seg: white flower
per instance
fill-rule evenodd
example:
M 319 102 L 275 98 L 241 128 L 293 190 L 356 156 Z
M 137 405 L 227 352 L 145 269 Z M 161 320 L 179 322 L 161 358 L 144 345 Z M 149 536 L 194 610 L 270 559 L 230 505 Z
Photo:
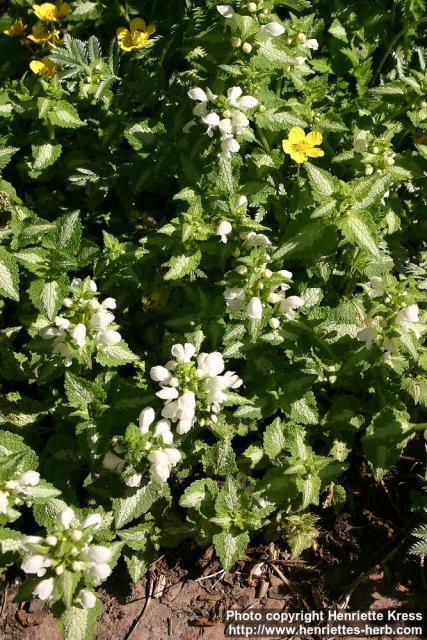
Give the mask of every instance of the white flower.
M 288 319 L 292 320 L 296 317 L 295 310 L 303 306 L 304 303 L 303 299 L 298 296 L 290 296 L 281 302 L 280 309 Z
M 278 318 L 272 317 L 269 321 L 269 326 L 274 330 L 278 329 L 280 326 L 280 321 Z
M 225 138 L 221 142 L 221 154 L 225 159 L 230 159 L 232 153 L 236 153 L 239 151 L 240 147 L 239 143 L 231 136 Z
M 376 329 L 372 327 L 367 327 L 360 331 L 359 331 L 356 337 L 358 341 L 365 342 L 367 349 L 371 349 L 373 343 L 376 339 L 378 334 Z
M 81 555 L 83 558 L 97 564 L 102 563 L 108 563 L 112 560 L 112 555 L 111 551 L 107 547 L 100 545 L 93 545 L 84 550 Z
M 354 140 L 353 147 L 356 152 L 361 153 L 365 152 L 368 148 L 367 136 L 368 132 L 364 130 L 360 130 Z
M 201 118 L 203 123 L 208 125 L 208 127 L 206 131 L 206 134 L 210 137 L 214 136 L 213 135 L 213 130 L 220 125 L 220 117 L 217 113 L 213 112 L 211 112 Z
M 64 529 L 68 529 L 70 526 L 75 516 L 75 514 L 72 508 L 68 507 L 57 514 L 57 521 L 60 526 Z
M 105 346 L 103 347 L 113 346 L 117 344 L 121 341 L 121 334 L 114 330 L 109 329 L 102 331 L 98 332 L 95 338 L 96 342 L 98 346 Z
M 135 488 L 139 487 L 141 484 L 142 478 L 142 474 L 136 473 L 127 477 L 124 482 L 128 487 Z
M 173 434 L 172 434 L 169 421 L 165 419 L 166 420 L 160 420 L 156 425 L 154 434 L 156 438 L 162 439 L 164 444 L 172 444 L 173 440 Z
M 261 26 L 257 33 L 256 38 L 258 40 L 271 40 L 272 37 L 277 37 L 282 35 L 285 31 L 284 27 L 280 24 L 276 22 L 271 22 Z
M 22 538 L 21 541 L 24 546 L 34 544 L 38 544 L 44 542 L 44 538 L 40 536 L 34 536 L 30 535 Z
M 68 319 L 60 317 L 61 316 L 56 316 L 55 319 L 55 324 L 59 329 L 66 330 L 68 329 L 70 325 L 70 321 Z
M 210 353 L 202 353 L 197 357 L 198 368 L 196 373 L 202 376 L 210 376 L 208 377 L 216 376 L 222 373 L 224 369 L 224 362 L 222 354 L 218 352 L 214 352 Z
M 115 299 L 111 297 L 107 297 L 109 298 L 104 299 L 100 306 L 104 309 L 116 309 L 117 304 Z
M 254 248 L 262 246 L 270 246 L 272 243 L 266 235 L 262 233 L 258 234 L 254 232 L 249 232 L 248 234 L 246 243 L 249 248 Z
M 124 465 L 124 461 L 118 456 L 111 452 L 107 452 L 102 461 L 102 466 L 106 469 L 112 472 L 120 473 Z
M 169 379 L 170 381 L 171 376 L 170 371 L 164 367 L 162 366 L 155 366 L 150 369 L 150 376 L 153 381 L 167 383 Z
M 81 528 L 84 529 L 96 525 L 94 530 L 95 530 L 99 529 L 102 524 L 103 520 L 103 519 L 101 515 L 102 514 L 94 513 L 87 516 L 86 516 L 81 525 Z
M 414 323 L 419 323 L 419 308 L 417 304 L 414 304 L 400 310 L 397 315 L 397 321 L 403 325 L 409 322 Z
M 246 206 L 248 204 L 248 200 L 246 196 L 244 195 L 242 195 L 238 197 L 236 203 L 238 207 Z
M 6 515 L 8 511 L 8 496 L 2 491 L 0 491 L 0 514 L 2 515 Z
M 299 66 L 303 66 L 305 64 L 306 58 L 302 56 L 297 56 L 295 59 L 295 63 Z
M 172 355 L 176 358 L 177 361 L 185 363 L 190 362 L 196 351 L 196 347 L 190 343 L 185 343 L 184 345 L 180 344 L 174 344 L 171 350 Z
M 237 129 L 237 133 L 241 133 L 244 129 L 249 127 L 249 120 L 243 112 L 238 110 L 234 110 L 231 115 L 231 125 Z
M 161 399 L 166 400 L 174 400 L 178 397 L 179 393 L 177 389 L 173 387 L 164 387 L 159 391 L 155 394 Z
M 244 307 L 245 301 L 245 292 L 244 288 L 227 288 L 224 293 L 224 297 L 226 301 L 227 308 L 232 312 L 239 311 Z
M 97 564 L 93 564 L 87 568 L 85 572 L 86 576 L 92 579 L 96 584 L 106 579 L 111 574 L 111 570 L 110 566 L 106 563 L 99 563 Z
M 384 290 L 382 277 L 374 276 L 370 278 L 369 285 L 367 285 L 367 291 L 369 298 L 373 299 L 384 295 Z
M 115 316 L 107 310 L 100 308 L 96 313 L 91 316 L 89 323 L 90 328 L 95 329 L 103 330 L 107 329 L 109 324 L 114 321 Z
M 87 589 L 81 589 L 78 593 L 78 597 L 81 602 L 83 607 L 86 609 L 90 609 L 95 607 L 97 599 L 95 594 L 91 591 Z
M 39 554 L 29 555 L 22 563 L 21 566 L 22 571 L 28 574 L 35 574 L 41 578 L 46 572 L 46 568 L 52 566 L 52 561 L 46 556 Z
M 89 286 L 90 290 L 94 293 L 97 292 L 97 286 L 94 280 L 90 280 L 89 282 Z
M 82 280 L 79 278 L 73 278 L 71 282 L 71 287 L 76 287 L 81 284 Z
M 155 418 L 155 410 L 151 407 L 146 407 L 140 412 L 139 419 L 139 426 L 143 434 L 148 433 L 150 425 L 154 422 Z
M 232 226 L 230 222 L 228 221 L 222 221 L 218 224 L 217 228 L 216 233 L 220 238 L 221 242 L 226 243 L 227 243 L 228 238 L 227 237 L 232 231 Z
M 60 329 L 55 327 L 49 326 L 45 327 L 43 327 L 39 332 L 40 337 L 46 340 L 49 340 L 59 336 L 64 332 Z
M 263 311 L 263 306 L 261 301 L 259 297 L 252 297 L 247 306 L 246 309 L 247 314 L 251 319 L 258 320 L 262 319 Z
M 86 331 L 86 326 L 82 323 L 78 323 L 71 332 L 71 336 L 73 340 L 78 347 L 83 348 L 85 343 L 86 335 L 87 329 Z
M 40 473 L 32 470 L 28 470 L 19 477 L 17 481 L 18 485 L 22 487 L 29 486 L 35 486 L 39 484 L 40 478 Z
M 247 95 L 243 96 L 242 95 L 243 92 L 241 88 L 237 86 L 233 86 L 227 90 L 227 97 L 230 104 L 238 109 L 244 109 L 253 108 L 258 105 L 259 101 L 252 96 Z
M 227 4 L 223 4 L 221 5 L 217 5 L 216 8 L 217 10 L 225 19 L 230 20 L 236 15 L 232 6 Z
M 36 586 L 33 591 L 33 596 L 38 597 L 39 599 L 44 601 L 49 599 L 53 592 L 55 584 L 54 578 L 49 578 L 39 582 Z
M 166 456 L 168 460 L 169 465 L 175 466 L 181 459 L 181 454 L 179 450 L 175 448 L 165 448 L 163 451 Z
M 307 39 L 306 39 L 304 43 L 302 43 L 302 47 L 305 48 L 313 50 L 318 50 L 319 46 L 317 39 L 311 38 Z
M 199 87 L 196 87 L 188 91 L 188 96 L 193 100 L 194 100 L 202 102 L 208 102 L 208 98 L 204 90 Z

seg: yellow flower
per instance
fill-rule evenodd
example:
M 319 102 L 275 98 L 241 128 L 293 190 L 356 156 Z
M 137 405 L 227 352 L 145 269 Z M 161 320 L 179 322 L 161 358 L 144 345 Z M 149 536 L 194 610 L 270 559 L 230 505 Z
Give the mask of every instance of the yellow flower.
M 41 43 L 46 42 L 55 38 L 59 35 L 59 31 L 55 30 L 49 30 L 47 26 L 40 22 L 32 26 L 32 33 L 26 37 L 36 43 Z
M 9 28 L 3 31 L 4 34 L 13 37 L 17 37 L 21 36 L 24 32 L 24 26 L 22 20 L 22 18 L 18 18 Z
M 35 74 L 40 75 L 47 75 L 49 79 L 52 79 L 56 72 L 56 66 L 48 57 L 44 57 L 40 60 L 34 60 L 30 62 L 30 68 Z
M 292 160 L 298 163 L 302 163 L 307 161 L 308 157 L 321 157 L 325 155 L 322 149 L 316 147 L 316 145 L 320 145 L 323 139 L 321 132 L 313 131 L 306 135 L 303 129 L 299 127 L 294 127 L 289 131 L 288 139 L 282 141 L 282 145 L 284 152 L 290 155 Z
M 56 4 L 50 3 L 43 3 L 39 5 L 35 4 L 32 7 L 34 12 L 39 20 L 49 22 L 53 22 L 58 21 L 70 13 L 72 7 L 67 3 L 57 2 Z
M 120 48 L 126 51 L 142 48 L 148 43 L 150 35 L 152 35 L 156 30 L 155 24 L 151 24 L 147 26 L 144 20 L 140 18 L 134 18 L 130 23 L 130 27 L 129 31 L 126 27 L 119 27 L 116 32 L 117 37 Z

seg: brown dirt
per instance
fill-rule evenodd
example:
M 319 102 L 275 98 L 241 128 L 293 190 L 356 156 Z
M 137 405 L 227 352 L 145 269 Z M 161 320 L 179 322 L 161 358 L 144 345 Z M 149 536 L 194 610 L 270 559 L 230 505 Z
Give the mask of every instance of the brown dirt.
M 425 598 L 417 584 L 417 565 L 406 561 L 398 554 L 379 569 L 357 574 L 355 567 L 326 565 L 318 555 L 309 560 L 291 561 L 285 552 L 278 552 L 277 548 L 272 545 L 263 549 L 253 550 L 251 554 L 258 561 L 264 561 L 262 575 L 257 577 L 250 575 L 254 562 L 250 560 L 241 563 L 235 572 L 208 576 L 219 571 L 218 561 L 202 559 L 190 569 L 164 556 L 152 565 L 146 577 L 136 585 L 130 586 L 124 569 L 118 571 L 101 592 L 103 611 L 95 640 L 169 640 L 173 638 L 219 640 L 224 638 L 224 613 L 227 608 L 264 608 L 289 610 L 320 609 L 343 604 L 348 596 L 347 609 L 352 610 L 403 608 L 419 609 L 425 605 Z M 0 637 L 4 640 L 59 640 L 53 617 L 39 600 L 20 607 L 12 601 L 20 585 L 16 580 L 7 584 Z

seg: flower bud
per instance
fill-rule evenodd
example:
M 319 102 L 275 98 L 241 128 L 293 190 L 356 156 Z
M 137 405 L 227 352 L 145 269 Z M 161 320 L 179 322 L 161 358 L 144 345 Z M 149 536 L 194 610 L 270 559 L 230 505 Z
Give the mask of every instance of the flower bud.
M 46 545 L 54 547 L 55 545 L 56 547 L 57 541 L 58 543 L 57 537 L 53 535 L 50 535 L 45 538 Z
M 251 44 L 247 42 L 245 42 L 242 46 L 242 51 L 247 54 L 251 53 L 252 49 L 253 48 Z
M 233 48 L 237 48 L 240 47 L 241 43 L 241 39 L 237 37 L 232 37 L 230 41 Z
M 248 271 L 248 268 L 244 265 L 238 265 L 235 269 L 236 272 L 240 275 L 246 275 Z
M 95 607 L 97 599 L 96 600 L 96 595 L 91 591 L 87 589 L 81 589 L 78 594 L 78 597 L 81 602 L 83 607 L 86 609 L 90 609 Z
M 77 542 L 81 540 L 83 536 L 83 532 L 81 530 L 77 529 L 76 529 L 71 532 L 71 539 L 75 542 Z
M 257 6 L 256 2 L 249 2 L 247 7 L 249 12 L 253 13 L 256 12 L 258 7 Z
M 60 576 L 61 575 L 64 573 L 64 565 L 61 564 L 56 567 L 55 566 L 55 571 L 56 575 Z
M 269 326 L 274 330 L 278 329 L 280 326 L 280 320 L 274 317 L 269 320 Z
M 305 43 L 307 39 L 305 34 L 301 32 L 297 34 L 297 39 L 299 43 L 303 44 Z
M 374 167 L 372 165 L 368 164 L 365 168 L 365 175 L 368 176 L 373 174 L 374 172 Z
M 63 306 L 67 308 L 71 308 L 73 305 L 73 301 L 71 298 L 67 297 L 63 299 L 62 304 Z

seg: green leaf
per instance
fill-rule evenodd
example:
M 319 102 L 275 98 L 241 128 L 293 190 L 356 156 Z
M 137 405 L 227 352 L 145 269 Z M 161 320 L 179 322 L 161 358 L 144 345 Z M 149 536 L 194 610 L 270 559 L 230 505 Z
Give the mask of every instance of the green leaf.
M 109 346 L 107 347 L 99 348 L 96 355 L 96 361 L 103 366 L 112 367 L 124 365 L 138 360 L 138 356 L 133 353 L 123 339 L 118 344 Z
M 268 425 L 264 433 L 263 442 L 264 453 L 270 458 L 274 460 L 283 450 L 285 447 L 285 438 L 282 425 L 280 418 L 276 418 L 270 425 Z
M 319 168 L 309 162 L 305 162 L 305 168 L 308 174 L 310 184 L 315 196 L 319 199 L 330 196 L 334 193 L 334 181 L 332 175 L 327 171 Z
M 257 126 L 267 131 L 278 132 L 282 131 L 286 132 L 291 128 L 295 126 L 306 127 L 307 123 L 303 119 L 291 112 L 277 112 L 273 110 L 265 110 L 267 111 L 257 113 L 255 119 Z
M 72 606 L 63 613 L 59 621 L 58 625 L 61 637 L 61 640 L 92 640 L 96 630 L 97 620 L 101 612 L 101 604 L 98 598 L 95 607 L 90 609 L 86 609 L 82 607 Z
M 58 311 L 62 304 L 63 299 L 67 293 L 68 289 L 68 278 L 65 276 L 57 280 L 49 281 L 45 281 L 42 279 L 37 279 L 32 282 L 28 290 L 30 298 L 35 307 L 42 313 L 47 316 L 49 320 L 53 321 Z
M 17 264 L 15 258 L 7 251 L 4 248 L 0 247 L 0 294 L 17 302 L 19 301 L 19 274 Z
M 43 170 L 50 166 L 60 157 L 62 151 L 62 147 L 59 143 L 55 145 L 47 143 L 42 145 L 32 145 L 33 165 L 32 164 L 33 169 L 38 171 Z
M 347 42 L 348 41 L 345 29 L 341 23 L 338 19 L 334 19 L 328 31 L 330 33 L 337 39 Z
M 217 554 L 220 560 L 223 569 L 227 571 L 231 569 L 235 563 L 242 557 L 249 543 L 250 539 L 248 533 L 246 532 L 235 534 L 228 532 L 223 532 L 213 536 L 213 543 Z
M 298 423 L 306 425 L 313 424 L 318 424 L 319 416 L 315 397 L 313 392 L 309 391 L 304 397 L 292 403 L 291 408 L 290 416 L 292 420 Z
M 361 214 L 357 214 L 354 212 L 349 212 L 341 221 L 341 230 L 347 241 L 360 247 L 379 261 L 381 260 L 381 254 L 376 237 L 375 227 L 369 223 L 367 218 Z
M 5 168 L 10 161 L 12 157 L 19 149 L 18 147 L 5 146 L 5 147 L 0 148 L 0 170 Z
M 168 264 L 170 268 L 164 276 L 164 280 L 169 280 L 182 279 L 185 275 L 192 274 L 196 270 L 200 263 L 202 253 L 198 250 L 191 255 L 186 255 L 174 256 L 169 260 Z
M 22 552 L 23 548 L 22 543 L 23 534 L 19 531 L 5 527 L 0 527 L 0 553 L 2 554 L 18 552 Z
M 49 112 L 49 118 L 52 124 L 64 128 L 77 128 L 86 125 L 80 118 L 77 111 L 73 105 L 65 101 L 61 100 L 54 105 L 54 110 Z
M 179 501 L 180 506 L 186 508 L 192 508 L 199 509 L 206 497 L 210 495 L 215 496 L 217 491 L 217 486 L 216 482 L 209 478 L 194 481 L 183 493 Z
M 91 403 L 101 395 L 102 390 L 93 382 L 77 376 L 68 371 L 65 374 L 64 386 L 68 401 L 74 408 L 84 407 Z
M 115 519 L 115 525 L 117 529 L 121 529 L 124 525 L 137 518 L 148 511 L 154 503 L 162 494 L 161 485 L 150 480 L 147 485 L 138 489 L 127 497 L 121 498 L 114 498 L 112 502 L 112 506 Z
M 375 479 L 378 481 L 382 479 L 386 473 L 398 459 L 400 455 L 410 438 L 414 436 L 410 429 L 409 416 L 406 412 L 393 408 L 387 407 L 375 415 L 362 439 L 363 450 L 373 471 Z
M 54 222 L 55 226 L 52 232 L 52 236 L 54 244 L 54 248 L 59 249 L 66 249 L 71 250 L 75 253 L 79 249 L 81 237 L 81 224 L 79 211 L 74 211 L 59 218 Z

